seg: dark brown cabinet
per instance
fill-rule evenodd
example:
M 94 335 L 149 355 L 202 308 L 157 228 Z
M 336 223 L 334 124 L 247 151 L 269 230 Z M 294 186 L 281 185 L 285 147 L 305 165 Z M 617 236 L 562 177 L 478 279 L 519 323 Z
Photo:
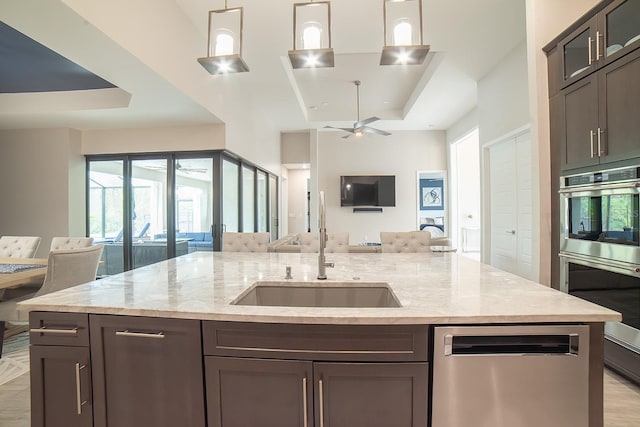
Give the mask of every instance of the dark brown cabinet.
M 428 423 L 429 382 L 428 345 L 428 331 L 426 326 L 412 325 L 315 325 L 259 324 L 224 322 L 203 322 L 203 326 L 208 418 L 210 427 L 243 427 L 247 426 L 276 427 L 426 427 Z
M 94 402 L 94 427 L 136 427 L 143 426 L 166 427 L 205 427 L 205 421 L 200 321 L 191 320 L 101 315 L 90 315 L 90 331 Z
M 274 360 L 264 359 L 249 359 L 206 356 L 205 361 L 208 421 L 208 427 L 246 427 L 250 426 L 271 427 L 300 427 L 313 425 L 313 378 L 312 363 L 308 361 Z
M 32 344 L 30 348 L 31 410 L 31 427 L 55 426 L 76 427 L 89 427 L 93 426 L 91 372 L 88 333 L 88 314 L 49 313 L 35 312 L 30 317 L 30 339 Z
M 314 363 L 315 425 L 323 427 L 422 427 L 427 426 L 428 378 L 428 363 Z
M 562 139 L 562 170 L 566 170 L 640 157 L 640 114 L 640 49 L 562 90 L 563 107 L 561 111 L 563 128 Z
M 636 0 L 615 0 L 602 2 L 595 13 L 579 21 L 577 26 L 558 43 L 559 50 L 562 57 L 560 74 L 563 88 L 585 77 L 594 71 L 607 65 L 640 46 L 640 3 Z
M 209 427 L 242 427 L 249 426 L 272 427 L 426 427 L 428 416 L 428 363 L 342 363 L 222 357 L 206 356 L 205 361 L 208 419 Z

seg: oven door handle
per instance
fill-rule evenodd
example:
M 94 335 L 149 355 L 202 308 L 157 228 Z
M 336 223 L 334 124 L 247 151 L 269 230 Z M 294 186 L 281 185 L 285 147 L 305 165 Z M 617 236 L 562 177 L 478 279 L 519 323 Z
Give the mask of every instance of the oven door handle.
M 586 191 L 596 191 L 614 189 L 640 189 L 640 182 L 636 182 L 632 183 L 611 184 L 601 185 L 593 185 L 576 187 L 572 187 L 562 188 L 558 191 L 560 194 L 573 193 L 578 193 Z
M 632 273 L 640 273 L 640 266 L 633 266 L 625 265 L 621 263 L 615 263 L 604 261 L 598 260 L 594 260 L 593 258 L 577 256 L 578 255 L 572 255 L 565 253 L 560 253 L 559 256 L 567 259 L 572 260 L 587 262 L 591 264 L 596 264 L 610 267 L 617 268 L 630 271 Z

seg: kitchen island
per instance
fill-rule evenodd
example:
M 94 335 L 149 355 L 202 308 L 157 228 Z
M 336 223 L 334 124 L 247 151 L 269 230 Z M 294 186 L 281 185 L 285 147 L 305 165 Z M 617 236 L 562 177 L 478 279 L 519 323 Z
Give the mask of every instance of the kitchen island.
M 59 425 L 51 420 L 76 420 L 68 425 L 125 426 L 133 425 L 232 426 L 418 426 L 463 425 L 450 418 L 444 421 L 440 407 L 455 404 L 440 402 L 442 377 L 434 350 L 442 343 L 433 341 L 439 327 L 534 327 L 531 337 L 544 335 L 535 327 L 557 327 L 559 336 L 575 337 L 566 327 L 581 327 L 587 331 L 580 343 L 586 367 L 572 394 L 552 398 L 560 406 L 575 407 L 571 425 L 602 426 L 602 345 L 604 321 L 620 321 L 620 314 L 452 253 L 412 254 L 329 254 L 336 268 L 326 270 L 330 279 L 317 285 L 317 255 L 311 254 L 264 253 L 192 253 L 21 303 L 23 309 L 31 311 L 32 377 L 32 425 Z M 367 287 L 382 283 L 391 290 L 401 307 L 320 307 L 235 305 L 237 298 L 247 293 L 256 282 L 314 286 Z M 533 409 L 522 408 L 522 416 L 548 411 L 548 399 L 532 390 Z M 543 379 L 551 386 L 574 382 L 574 369 Z M 545 364 L 555 356 L 531 357 L 531 371 L 543 378 Z M 581 359 L 573 354 L 574 342 L 568 343 L 565 360 Z M 60 383 L 54 393 L 41 384 Z M 504 413 L 505 425 L 519 417 Z M 54 403 L 72 413 L 50 409 Z M 493 388 L 511 390 L 507 385 L 493 384 Z M 287 267 L 291 267 L 291 279 L 284 280 Z M 499 331 L 496 335 L 510 337 L 515 333 Z M 69 388 L 70 404 L 61 390 Z

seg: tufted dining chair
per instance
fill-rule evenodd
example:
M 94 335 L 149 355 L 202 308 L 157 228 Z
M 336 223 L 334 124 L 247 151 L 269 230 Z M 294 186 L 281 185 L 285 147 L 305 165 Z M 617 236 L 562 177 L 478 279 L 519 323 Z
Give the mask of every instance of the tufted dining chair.
M 103 245 L 95 245 L 84 248 L 53 250 L 49 252 L 47 270 L 43 284 L 35 293 L 27 294 L 0 302 L 0 332 L 4 332 L 4 321 L 27 321 L 28 314 L 17 310 L 16 304 L 25 300 L 95 280 L 100 259 L 103 249 Z M 0 350 L 2 347 L 3 334 L 0 334 Z
M 269 232 L 252 233 L 230 232 L 224 232 L 222 235 L 222 252 L 267 252 L 269 240 Z
M 349 238 L 349 232 L 334 232 L 332 233 L 327 233 L 327 243 L 325 249 L 325 253 L 344 253 L 348 252 Z M 317 253 L 319 250 L 319 232 L 312 233 L 301 233 L 299 239 L 301 250 L 301 252 L 308 253 Z
M 74 249 L 79 248 L 88 247 L 92 245 L 94 240 L 92 237 L 53 237 L 51 243 L 50 250 L 70 249 Z
M 412 231 L 408 232 L 380 232 L 380 236 L 382 245 L 381 249 L 383 253 L 405 253 L 426 252 L 430 252 L 431 234 L 426 232 L 416 231 Z
M 26 236 L 2 236 L 0 239 L 0 258 L 32 258 L 34 257 L 40 243 L 41 239 L 40 237 Z

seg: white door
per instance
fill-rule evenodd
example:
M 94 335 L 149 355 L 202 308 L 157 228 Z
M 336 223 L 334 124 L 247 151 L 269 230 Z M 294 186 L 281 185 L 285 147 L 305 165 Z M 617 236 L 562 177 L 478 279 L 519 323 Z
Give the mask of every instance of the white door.
M 491 265 L 526 278 L 533 279 L 532 262 L 532 192 L 531 147 L 529 131 L 493 145 L 489 148 L 490 188 L 491 248 Z

